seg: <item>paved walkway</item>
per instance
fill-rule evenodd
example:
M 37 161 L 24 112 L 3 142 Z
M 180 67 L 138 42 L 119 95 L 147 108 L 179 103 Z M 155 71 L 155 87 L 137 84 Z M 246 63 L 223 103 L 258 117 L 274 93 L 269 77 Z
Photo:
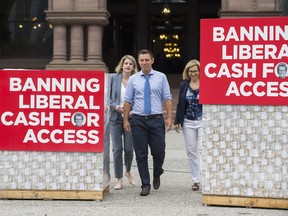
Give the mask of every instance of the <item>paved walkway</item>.
M 113 171 L 113 164 L 111 160 L 111 173 L 112 177 L 110 187 L 110 192 L 103 201 L 54 201 L 32 200 L 0 200 L 0 216 L 95 216 L 109 216 L 113 215 L 118 216 L 148 216 L 152 215 L 177 216 L 239 216 L 243 215 L 260 216 L 283 216 L 288 215 L 288 211 L 273 209 L 247 208 L 234 207 L 202 206 L 202 196 L 200 191 L 194 192 L 191 189 L 191 179 L 188 167 L 187 159 L 184 146 L 182 133 L 178 134 L 173 130 L 167 133 L 167 144 L 165 164 L 164 163 L 165 172 L 161 178 L 161 187 L 157 190 L 151 189 L 151 194 L 146 197 L 139 196 L 140 190 L 140 182 L 136 165 L 134 160 L 132 171 L 136 179 L 136 186 L 129 185 L 127 179 L 124 179 L 124 188 L 116 192 L 113 188 L 115 181 Z M 149 165 L 152 166 L 151 157 L 149 159 Z

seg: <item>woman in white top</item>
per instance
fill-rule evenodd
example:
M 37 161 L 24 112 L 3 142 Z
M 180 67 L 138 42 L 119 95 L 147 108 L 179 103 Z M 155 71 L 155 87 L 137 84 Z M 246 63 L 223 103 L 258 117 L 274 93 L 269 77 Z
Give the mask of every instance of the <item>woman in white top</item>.
M 134 178 L 130 172 L 133 158 L 133 144 L 131 131 L 127 132 L 123 130 L 123 109 L 124 97 L 128 80 L 131 75 L 137 72 L 137 63 L 133 56 L 129 55 L 124 55 L 121 59 L 115 69 L 116 74 L 111 75 L 110 103 L 110 131 L 112 142 L 113 150 L 114 168 L 115 178 L 118 180 L 114 188 L 116 191 L 122 189 L 123 185 L 122 179 L 123 175 L 123 150 L 124 152 L 124 163 L 126 170 L 125 175 L 128 179 L 129 183 L 133 185 L 135 184 Z

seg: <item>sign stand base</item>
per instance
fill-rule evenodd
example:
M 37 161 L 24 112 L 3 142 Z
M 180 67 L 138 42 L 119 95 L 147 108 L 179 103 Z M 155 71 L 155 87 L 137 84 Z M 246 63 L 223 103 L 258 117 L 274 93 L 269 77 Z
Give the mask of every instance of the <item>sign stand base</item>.
M 109 192 L 109 185 L 102 191 L 84 191 L 76 190 L 72 191 L 62 190 L 63 191 L 55 190 L 1 190 L 0 193 L 0 199 L 31 199 L 52 200 L 59 200 L 57 199 L 66 200 L 97 200 L 102 201 Z
M 207 195 L 203 195 L 202 200 L 203 205 L 208 205 L 229 206 L 237 206 L 250 207 L 263 208 L 288 209 L 288 200 L 286 199 L 266 198 L 260 197 L 262 198 L 256 197 L 241 197 L 227 196 Z

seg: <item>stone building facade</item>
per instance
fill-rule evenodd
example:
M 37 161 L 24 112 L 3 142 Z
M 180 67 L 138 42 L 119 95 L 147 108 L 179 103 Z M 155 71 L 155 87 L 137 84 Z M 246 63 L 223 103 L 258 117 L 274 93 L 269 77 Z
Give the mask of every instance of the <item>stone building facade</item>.
M 26 55 L 22 48 L 22 55 L 17 55 L 16 50 L 27 44 L 9 44 L 9 38 L 19 31 L 17 25 L 22 22 L 21 17 L 16 14 L 21 5 L 13 6 L 16 2 L 20 4 L 20 1 L 15 0 L 7 2 L 0 2 L 0 12 L 3 23 L 7 21 L 7 27 L 0 27 L 0 68 L 30 68 L 34 69 L 77 68 L 86 68 L 103 69 L 112 72 L 121 56 L 128 53 L 134 55 L 142 48 L 151 48 L 157 55 L 157 50 L 153 48 L 155 37 L 163 31 L 158 29 L 166 26 L 155 26 L 167 18 L 162 16 L 161 12 L 163 5 L 163 1 L 151 0 L 126 0 L 120 2 L 116 0 L 83 1 L 75 0 L 61 0 L 57 1 L 47 0 L 44 13 L 46 20 L 53 31 L 53 41 L 46 43 L 51 40 L 44 38 L 36 42 L 36 46 L 43 43 L 47 47 L 51 47 L 48 52 L 53 54 L 42 56 L 43 48 L 33 56 Z M 170 18 L 173 25 L 177 25 L 178 33 L 183 43 L 181 49 L 182 60 L 173 59 L 174 62 L 179 62 L 175 69 L 173 63 L 165 61 L 169 67 L 163 68 L 160 64 L 159 69 L 168 73 L 177 73 L 177 68 L 182 67 L 190 58 L 199 58 L 199 19 L 208 18 L 275 16 L 288 15 L 288 0 L 245 0 L 241 1 L 233 0 L 201 0 L 177 1 L 171 0 L 170 6 L 171 12 Z M 26 14 L 22 19 L 29 25 L 34 24 L 31 5 L 22 5 L 23 9 L 31 7 L 31 14 Z M 13 23 L 15 26 L 12 33 L 10 27 Z M 155 63 L 166 60 L 162 58 Z M 29 33 L 34 35 L 34 29 Z M 7 46 L 10 48 L 8 55 Z M 32 22 L 28 19 L 32 16 Z M 27 10 L 20 13 L 27 13 Z
M 92 1 L 94 0 L 69 0 L 71 1 L 63 0 L 62 1 L 56 0 L 49 0 L 49 6 L 46 12 L 48 22 L 53 25 L 53 60 L 47 65 L 46 69 L 81 69 L 106 70 L 106 68 L 102 58 L 102 44 L 103 28 L 108 24 L 109 14 L 107 10 L 107 4 L 106 0 Z M 67 31 L 70 31 L 69 37 L 71 38 L 67 39 Z M 67 45 L 71 49 L 68 54 Z

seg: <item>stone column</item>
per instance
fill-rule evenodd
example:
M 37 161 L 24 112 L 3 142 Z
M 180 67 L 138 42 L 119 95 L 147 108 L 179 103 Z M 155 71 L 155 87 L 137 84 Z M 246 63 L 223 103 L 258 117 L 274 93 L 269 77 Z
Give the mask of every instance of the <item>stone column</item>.
M 107 8 L 107 0 L 98 0 L 99 8 L 101 10 L 106 10 Z
M 65 25 L 55 25 L 54 27 L 53 38 L 54 36 L 53 45 L 53 59 L 51 63 L 52 64 L 63 64 L 67 63 L 67 49 L 66 36 L 67 32 L 66 27 Z
M 73 64 L 83 64 L 84 58 L 84 36 L 83 25 L 72 25 L 71 28 L 71 45 L 70 43 L 71 48 L 70 63 Z
M 102 59 L 102 42 L 103 28 L 108 24 L 108 20 L 110 15 L 107 10 L 107 0 L 62 0 L 49 0 L 48 11 L 46 11 L 46 20 L 55 26 L 54 31 L 54 54 L 53 59 L 46 67 L 48 69 L 54 69 L 97 70 L 102 70 L 107 71 L 107 68 Z M 57 26 L 62 26 L 64 27 L 71 26 L 71 34 L 62 32 L 58 28 Z M 68 36 L 70 36 L 70 44 L 66 42 Z M 65 53 L 70 49 L 70 57 Z M 84 32 L 85 27 L 87 27 L 87 36 Z M 87 50 L 83 48 L 87 43 Z M 60 37 L 62 41 L 57 41 Z M 64 45 L 66 49 L 62 49 Z M 62 60 L 59 63 L 58 59 Z M 56 63 L 54 59 L 58 61 Z
M 90 64 L 102 64 L 102 38 L 103 28 L 99 26 L 95 25 L 89 25 L 88 28 L 88 44 L 87 63 Z

